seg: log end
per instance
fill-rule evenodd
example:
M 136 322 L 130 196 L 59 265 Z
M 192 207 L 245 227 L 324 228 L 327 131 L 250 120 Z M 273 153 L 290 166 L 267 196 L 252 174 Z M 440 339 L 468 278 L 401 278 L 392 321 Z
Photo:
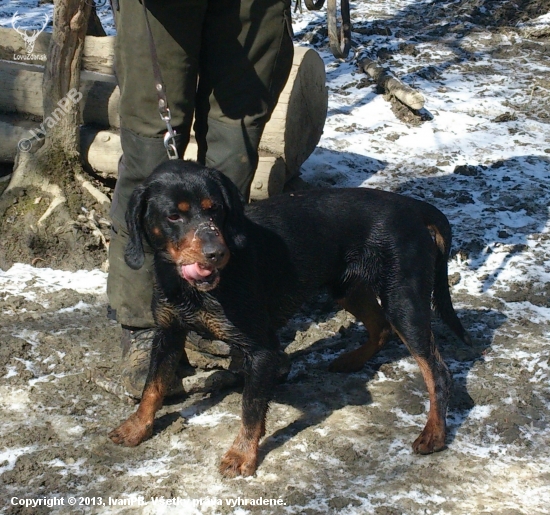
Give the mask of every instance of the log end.
M 287 178 L 297 175 L 302 164 L 314 150 L 322 135 L 328 107 L 328 91 L 326 87 L 326 79 L 324 63 L 316 51 L 303 47 L 295 47 L 294 61 L 288 80 L 270 120 L 265 128 L 260 147 L 275 155 L 283 157 L 287 170 Z
M 251 186 L 250 197 L 250 201 L 264 199 L 282 192 L 286 178 L 286 168 L 284 160 L 280 157 L 269 156 L 271 157 L 260 157 L 257 169 Z

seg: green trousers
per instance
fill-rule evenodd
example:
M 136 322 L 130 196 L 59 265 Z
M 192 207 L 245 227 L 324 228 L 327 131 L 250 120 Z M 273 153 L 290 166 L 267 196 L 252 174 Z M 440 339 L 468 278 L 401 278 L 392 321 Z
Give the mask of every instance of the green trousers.
M 258 161 L 258 147 L 262 133 L 288 77 L 292 65 L 293 47 L 290 32 L 290 0 L 145 0 L 172 117 L 172 125 L 176 129 L 178 153 L 182 156 L 188 143 L 192 122 L 199 149 L 198 160 L 207 166 L 218 169 L 231 178 L 247 199 Z M 123 152 L 111 210 L 113 231 L 109 254 L 110 265 L 107 289 L 110 304 L 121 324 L 134 327 L 149 327 L 154 324 L 150 308 L 153 287 L 152 258 L 149 252 L 143 268 L 135 272 L 125 265 L 123 255 L 128 236 L 125 221 L 126 208 L 133 189 L 151 173 L 153 169 L 168 158 L 162 140 L 166 127 L 159 115 L 144 14 L 139 0 L 119 0 L 119 8 L 115 15 L 117 34 L 115 46 L 115 69 L 120 90 L 121 141 Z

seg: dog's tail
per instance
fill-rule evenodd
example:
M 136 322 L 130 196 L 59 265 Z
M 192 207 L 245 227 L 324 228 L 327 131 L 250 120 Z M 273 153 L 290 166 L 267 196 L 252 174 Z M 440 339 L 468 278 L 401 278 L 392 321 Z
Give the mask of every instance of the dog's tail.
M 444 214 L 433 206 L 429 205 L 424 214 L 424 222 L 431 233 L 438 251 L 436 256 L 434 282 L 433 301 L 434 308 L 444 322 L 455 334 L 461 341 L 468 345 L 472 345 L 470 337 L 462 325 L 454 309 L 450 295 L 448 280 L 448 261 L 450 253 L 452 240 L 452 231 L 448 220 Z

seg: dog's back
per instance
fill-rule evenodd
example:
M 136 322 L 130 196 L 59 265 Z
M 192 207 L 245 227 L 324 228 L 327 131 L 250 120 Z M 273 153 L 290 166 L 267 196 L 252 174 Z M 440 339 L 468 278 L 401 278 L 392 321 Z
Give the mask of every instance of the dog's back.
M 469 343 L 469 339 L 454 311 L 448 289 L 447 265 L 451 244 L 451 228 L 445 215 L 431 204 L 389 192 L 364 188 L 325 189 L 279 195 L 247 206 L 245 215 L 256 225 L 252 229 L 252 240 L 262 248 L 259 270 L 273 301 L 273 310 L 278 311 L 291 313 L 312 291 L 326 287 L 335 298 L 345 297 L 348 290 L 358 284 L 372 288 L 376 295 L 382 295 L 386 289 L 398 284 L 409 269 L 414 268 L 418 281 L 423 281 L 433 293 L 434 304 L 443 320 L 462 341 Z

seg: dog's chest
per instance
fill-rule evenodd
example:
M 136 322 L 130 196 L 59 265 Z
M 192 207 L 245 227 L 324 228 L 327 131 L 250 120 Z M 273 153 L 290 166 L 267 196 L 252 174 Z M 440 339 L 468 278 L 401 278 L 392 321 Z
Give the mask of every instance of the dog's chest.
M 207 338 L 221 340 L 229 343 L 229 342 L 237 337 L 240 332 L 231 321 L 227 317 L 221 305 L 212 295 L 202 294 L 199 302 L 180 304 L 178 311 L 180 320 L 183 325 Z

